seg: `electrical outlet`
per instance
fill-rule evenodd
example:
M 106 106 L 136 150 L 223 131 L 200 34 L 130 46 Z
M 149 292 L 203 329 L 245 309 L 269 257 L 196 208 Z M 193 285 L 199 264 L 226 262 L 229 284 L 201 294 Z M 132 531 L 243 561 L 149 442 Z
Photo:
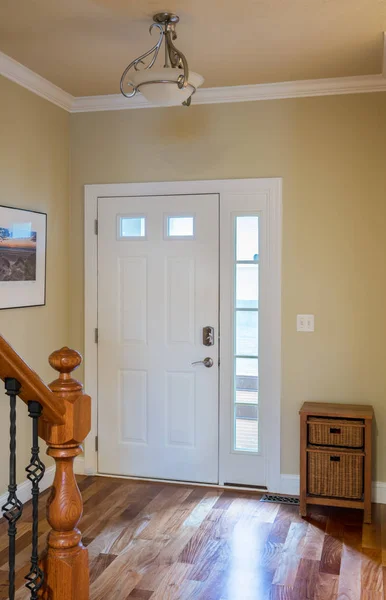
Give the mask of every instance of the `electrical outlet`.
M 314 315 L 306 315 L 302 314 L 304 315 L 297 315 L 297 331 L 300 332 L 314 332 Z

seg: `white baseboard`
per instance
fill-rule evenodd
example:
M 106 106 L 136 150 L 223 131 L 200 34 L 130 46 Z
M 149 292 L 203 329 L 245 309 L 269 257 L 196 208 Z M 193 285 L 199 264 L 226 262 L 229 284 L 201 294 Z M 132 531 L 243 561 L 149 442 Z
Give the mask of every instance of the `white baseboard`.
M 285 474 L 281 474 L 280 478 L 281 482 L 279 493 L 287 495 L 295 495 L 295 496 L 299 495 L 300 485 L 300 479 L 299 475 Z
M 293 495 L 299 495 L 300 479 L 298 475 L 286 474 L 281 474 L 281 480 L 280 493 L 284 494 Z M 381 504 L 386 504 L 386 482 L 378 482 L 374 481 L 372 485 L 372 498 L 373 502 Z
M 372 487 L 372 496 L 373 502 L 380 504 L 386 504 L 386 482 L 373 482 Z
M 31 490 L 32 486 L 31 481 L 27 480 L 18 485 L 17 491 L 17 495 L 20 501 L 24 504 L 31 499 Z M 41 492 L 49 488 L 52 484 L 54 479 L 55 473 L 55 466 L 53 465 L 46 469 L 45 473 L 40 483 L 39 487 Z M 0 507 L 6 503 L 8 496 L 8 492 L 4 492 L 0 497 Z
M 77 474 L 82 474 L 80 475 L 86 474 L 85 471 L 85 461 L 84 456 L 80 456 L 76 458 L 74 462 L 74 473 Z

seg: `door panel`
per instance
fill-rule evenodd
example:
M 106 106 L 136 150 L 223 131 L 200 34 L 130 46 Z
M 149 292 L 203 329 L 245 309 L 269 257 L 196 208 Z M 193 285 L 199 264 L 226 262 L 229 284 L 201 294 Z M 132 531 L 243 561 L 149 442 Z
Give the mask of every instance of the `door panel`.
M 98 239 L 98 401 L 99 471 L 104 473 L 216 483 L 218 479 L 218 307 L 219 198 L 217 194 L 200 195 L 105 198 L 99 200 L 98 209 L 99 232 Z M 214 346 L 203 346 L 203 328 L 207 326 L 215 327 Z M 207 368 L 202 364 L 191 365 L 207 357 L 213 359 L 213 367 Z

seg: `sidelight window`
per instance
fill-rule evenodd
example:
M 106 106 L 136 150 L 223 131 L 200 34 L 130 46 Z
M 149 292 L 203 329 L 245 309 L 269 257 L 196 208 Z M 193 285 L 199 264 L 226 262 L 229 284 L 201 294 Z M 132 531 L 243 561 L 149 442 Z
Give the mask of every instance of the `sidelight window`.
M 252 452 L 259 452 L 259 437 L 258 433 L 259 409 L 258 397 L 259 381 L 258 372 L 259 308 L 259 217 L 255 215 L 241 215 L 235 217 L 234 290 L 234 367 L 233 371 L 234 391 L 233 414 L 233 451 Z

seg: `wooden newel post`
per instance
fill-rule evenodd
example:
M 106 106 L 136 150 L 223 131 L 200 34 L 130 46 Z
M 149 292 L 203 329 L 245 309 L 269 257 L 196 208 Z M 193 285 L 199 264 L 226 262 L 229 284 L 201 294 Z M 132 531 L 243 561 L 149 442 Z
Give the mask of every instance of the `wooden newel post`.
M 40 437 L 45 440 L 48 446 L 47 454 L 55 459 L 56 471 L 51 493 L 47 505 L 47 518 L 52 529 L 48 535 L 47 550 L 41 561 L 46 576 L 42 596 L 45 600 L 89 600 L 89 578 L 88 551 L 82 544 L 80 531 L 77 527 L 82 515 L 83 507 L 82 498 L 74 476 L 73 461 L 82 451 L 81 444 L 91 429 L 91 398 L 83 393 L 82 385 L 71 377 L 71 372 L 81 364 L 82 357 L 75 351 L 65 347 L 49 355 L 50 366 L 59 372 L 59 378 L 52 382 L 49 387 L 65 405 L 64 424 L 55 425 L 44 420 L 44 416 L 40 419 L 39 432 Z

